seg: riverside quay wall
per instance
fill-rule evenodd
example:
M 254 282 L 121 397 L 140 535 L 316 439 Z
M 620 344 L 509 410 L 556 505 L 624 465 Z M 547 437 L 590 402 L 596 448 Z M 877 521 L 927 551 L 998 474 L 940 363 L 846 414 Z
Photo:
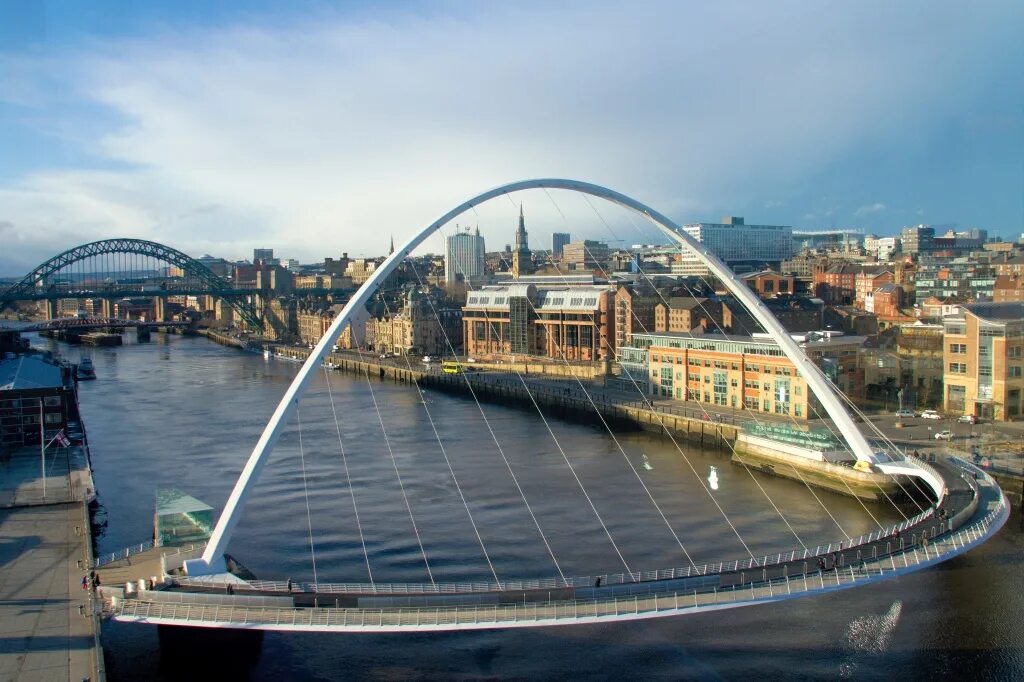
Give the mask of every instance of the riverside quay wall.
M 478 400 L 543 410 L 545 414 L 583 423 L 601 425 L 602 421 L 612 427 L 643 430 L 708 448 L 716 448 L 730 454 L 732 463 L 828 490 L 835 493 L 871 501 L 900 497 L 907 484 L 886 474 L 857 471 L 850 466 L 816 460 L 811 451 L 802 457 L 792 445 L 779 446 L 778 451 L 766 446 L 764 440 L 747 438 L 742 426 L 728 417 L 679 414 L 669 410 L 653 409 L 647 402 L 622 400 L 621 393 L 605 391 L 600 385 L 588 385 L 585 393 L 574 380 L 589 381 L 607 375 L 607 368 L 597 364 L 572 365 L 547 363 L 474 364 L 471 371 L 449 374 L 443 373 L 437 363 L 425 364 L 403 358 L 379 359 L 373 354 L 331 353 L 325 361 L 333 370 L 452 393 L 475 395 Z M 299 361 L 308 358 L 310 349 L 290 346 L 271 346 L 273 356 Z

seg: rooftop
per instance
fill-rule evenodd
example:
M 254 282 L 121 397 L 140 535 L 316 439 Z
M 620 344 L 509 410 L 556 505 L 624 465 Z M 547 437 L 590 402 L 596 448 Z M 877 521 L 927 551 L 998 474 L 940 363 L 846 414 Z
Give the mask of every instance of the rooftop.
M 31 355 L 21 355 L 11 359 L 0 361 L 0 390 L 17 390 L 51 388 L 58 388 L 63 386 L 61 369 L 58 365 L 39 357 Z
M 1024 320 L 1024 302 L 1008 302 L 1004 303 L 978 303 L 966 305 L 965 308 L 968 312 L 984 320 L 998 322 L 1019 322 Z

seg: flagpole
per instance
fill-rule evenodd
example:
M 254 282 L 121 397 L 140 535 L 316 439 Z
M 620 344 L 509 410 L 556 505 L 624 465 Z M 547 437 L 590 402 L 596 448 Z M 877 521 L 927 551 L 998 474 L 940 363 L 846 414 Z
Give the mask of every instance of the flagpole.
M 42 487 L 44 501 L 46 497 L 46 479 L 45 456 L 45 439 L 43 405 L 43 398 L 40 396 L 39 403 L 40 431 L 41 461 Z

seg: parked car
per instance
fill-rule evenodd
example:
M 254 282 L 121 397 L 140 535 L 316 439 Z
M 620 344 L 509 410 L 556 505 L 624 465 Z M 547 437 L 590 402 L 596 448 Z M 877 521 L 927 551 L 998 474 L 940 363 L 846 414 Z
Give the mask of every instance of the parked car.
M 921 413 L 921 418 L 928 419 L 937 420 L 941 420 L 942 416 L 935 410 L 926 410 Z
M 427 355 L 422 357 L 422 362 L 428 364 L 432 362 L 433 362 L 433 358 L 431 356 Z
M 952 432 L 948 430 L 946 430 L 935 433 L 934 439 L 938 440 L 942 440 L 951 441 L 954 437 Z
M 977 418 L 975 415 L 967 414 L 959 417 L 957 420 L 959 423 L 963 423 L 972 424 L 972 425 L 977 424 Z
M 913 410 L 905 409 L 901 409 L 895 412 L 896 418 L 914 418 L 916 415 Z

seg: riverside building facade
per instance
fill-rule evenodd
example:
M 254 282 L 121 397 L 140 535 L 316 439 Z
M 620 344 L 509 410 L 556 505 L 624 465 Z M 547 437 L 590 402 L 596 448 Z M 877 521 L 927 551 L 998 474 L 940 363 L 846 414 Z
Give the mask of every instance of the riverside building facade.
M 613 358 L 615 349 L 614 289 L 607 285 L 552 287 L 542 287 L 532 284 L 517 283 L 506 286 L 486 287 L 470 293 L 463 309 L 463 341 L 466 354 L 473 357 L 526 355 L 565 359 L 569 361 L 590 362 Z
M 634 335 L 630 346 L 619 349 L 619 362 L 623 379 L 643 387 L 649 395 L 706 404 L 710 406 L 744 410 L 805 420 L 817 417 L 822 408 L 809 391 L 805 380 L 771 337 L 712 334 L 655 333 Z M 864 342 L 864 337 L 829 336 L 815 333 L 796 338 L 809 355 L 841 390 L 856 383 L 856 378 L 844 376 L 856 372 L 857 351 Z

